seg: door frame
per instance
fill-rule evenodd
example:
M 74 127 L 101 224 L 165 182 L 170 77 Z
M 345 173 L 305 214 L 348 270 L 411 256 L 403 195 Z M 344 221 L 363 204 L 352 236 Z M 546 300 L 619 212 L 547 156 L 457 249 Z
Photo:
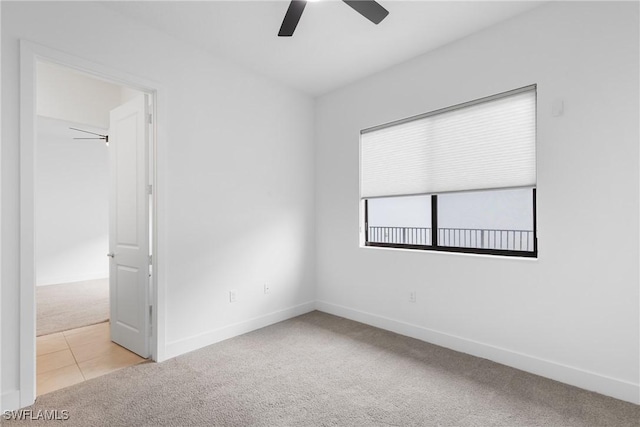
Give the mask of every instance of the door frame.
M 35 204 L 36 104 L 36 65 L 38 61 L 49 62 L 70 68 L 108 82 L 128 87 L 147 93 L 152 101 L 153 131 L 149 144 L 149 157 L 152 189 L 152 246 L 153 262 L 150 301 L 153 307 L 152 318 L 150 323 L 152 334 L 150 341 L 151 359 L 158 362 L 165 360 L 165 273 L 164 266 L 165 218 L 163 213 L 164 167 L 158 161 L 158 150 L 163 142 L 164 128 L 166 109 L 164 88 L 156 82 L 140 77 L 51 48 L 25 40 L 20 40 L 20 268 L 19 345 L 20 363 L 19 378 L 21 407 L 32 405 L 36 396 L 36 312 L 35 289 Z

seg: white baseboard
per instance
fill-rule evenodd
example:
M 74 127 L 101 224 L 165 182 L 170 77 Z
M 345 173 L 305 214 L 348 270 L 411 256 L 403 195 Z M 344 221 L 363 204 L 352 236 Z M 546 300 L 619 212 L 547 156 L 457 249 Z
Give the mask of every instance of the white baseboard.
M 636 404 L 640 404 L 640 384 L 633 383 L 525 354 L 430 329 L 420 326 L 322 301 L 312 301 L 254 318 L 183 339 L 168 343 L 165 348 L 166 360 L 245 333 L 310 312 L 315 309 L 376 327 L 471 355 L 484 358 L 531 373 Z M 2 394 L 2 411 L 20 409 L 20 391 L 13 391 Z
M 253 331 L 315 310 L 315 302 L 311 301 L 295 306 L 226 326 L 183 339 L 167 343 L 165 350 L 165 360 L 184 354 L 227 339 Z
M 36 286 L 47 286 L 51 285 L 72 283 L 86 281 L 108 278 L 110 272 L 106 271 L 107 272 L 96 272 L 83 274 L 71 275 L 60 276 L 54 277 L 46 277 L 42 279 L 37 279 Z
M 636 404 L 640 404 L 640 384 L 629 382 L 529 355 L 460 337 L 437 331 L 420 326 L 322 301 L 315 301 L 317 310 L 359 322 L 454 350 L 494 361 L 498 363 L 598 393 Z
M 2 394 L 2 400 L 1 398 L 2 405 L 1 412 L 8 411 L 13 411 L 21 408 L 20 402 L 20 390 L 13 390 L 15 391 L 7 392 Z

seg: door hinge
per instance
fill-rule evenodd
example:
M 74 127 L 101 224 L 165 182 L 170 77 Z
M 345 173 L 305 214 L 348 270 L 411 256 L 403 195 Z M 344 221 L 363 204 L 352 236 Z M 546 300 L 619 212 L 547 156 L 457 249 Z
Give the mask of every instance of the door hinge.
M 148 116 L 148 123 L 151 124 L 153 123 L 153 115 L 150 113 Z
M 152 336 L 153 336 L 153 306 L 151 305 L 149 305 L 149 335 Z
M 153 185 L 149 184 L 151 185 L 148 185 L 148 194 L 151 194 L 149 195 L 153 194 Z

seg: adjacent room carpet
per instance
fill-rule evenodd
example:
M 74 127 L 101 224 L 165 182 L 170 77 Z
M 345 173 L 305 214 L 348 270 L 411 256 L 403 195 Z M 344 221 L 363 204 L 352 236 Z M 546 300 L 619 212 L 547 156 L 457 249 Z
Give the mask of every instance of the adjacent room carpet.
M 88 281 L 36 287 L 36 309 L 37 313 L 36 330 L 37 336 L 46 335 L 103 322 L 109 320 L 109 283 L 108 278 Z
M 67 410 L 70 419 L 56 425 L 73 426 L 417 426 L 638 426 L 640 407 L 481 359 L 320 312 L 313 312 L 178 357 L 159 364 L 144 363 L 39 397 L 32 410 Z

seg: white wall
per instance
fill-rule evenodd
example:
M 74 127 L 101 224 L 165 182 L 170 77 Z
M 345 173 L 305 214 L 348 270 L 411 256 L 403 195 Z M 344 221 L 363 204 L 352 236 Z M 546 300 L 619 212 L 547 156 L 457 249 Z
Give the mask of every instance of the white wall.
M 159 243 L 164 249 L 163 281 L 166 285 L 166 356 L 171 356 L 313 308 L 315 281 L 313 121 L 313 99 L 204 53 L 91 2 L 50 3 L 2 3 L 2 308 L 2 376 L 3 406 L 15 401 L 19 385 L 18 333 L 19 281 L 19 41 L 20 37 L 157 82 L 164 88 L 166 113 L 159 140 L 158 159 L 161 186 L 157 188 L 161 229 Z M 230 305 L 227 291 L 237 289 L 238 302 Z M 264 281 L 271 285 L 271 293 L 263 294 Z
M 637 3 L 568 2 L 549 4 L 322 97 L 317 100 L 316 189 L 317 219 L 317 292 L 320 309 L 380 326 L 640 404 L 639 363 L 639 136 L 639 20 Z M 532 84 L 538 83 L 538 197 L 539 259 L 535 260 L 367 248 L 359 248 L 358 136 L 361 129 Z M 553 100 L 565 100 L 565 114 L 559 118 L 551 115 Z M 409 303 L 409 291 L 417 291 L 417 303 Z
M 103 140 L 73 140 L 78 134 L 68 128 L 72 126 L 98 133 L 108 133 L 105 129 L 94 128 L 51 118 L 39 117 L 37 122 L 36 175 L 35 185 L 37 210 L 35 214 L 36 234 L 36 285 L 46 285 L 64 283 L 108 277 L 109 263 L 106 254 L 108 250 L 108 227 L 109 177 L 108 150 Z
M 109 127 L 109 112 L 116 107 L 126 101 L 129 96 L 130 90 L 114 84 L 94 78 L 69 68 L 46 62 L 39 62 L 37 68 L 37 100 L 36 107 L 38 115 L 99 127 L 105 129 Z

